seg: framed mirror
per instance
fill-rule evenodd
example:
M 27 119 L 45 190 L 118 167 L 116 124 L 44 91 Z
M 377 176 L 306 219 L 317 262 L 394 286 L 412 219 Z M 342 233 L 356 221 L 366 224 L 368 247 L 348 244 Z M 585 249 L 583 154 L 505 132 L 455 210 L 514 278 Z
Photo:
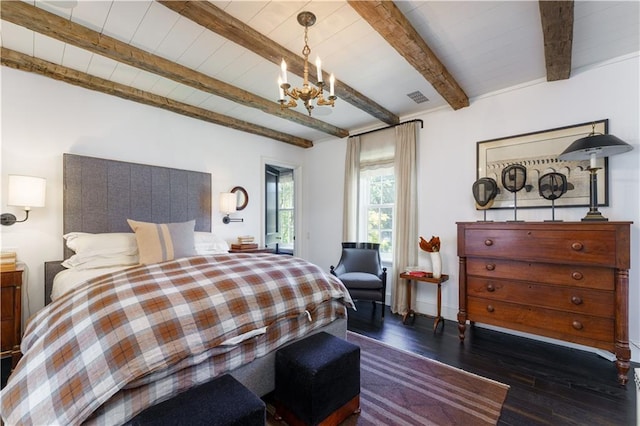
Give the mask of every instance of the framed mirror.
M 242 187 L 240 186 L 236 186 L 229 192 L 234 193 L 235 193 L 237 197 L 237 209 L 238 211 L 242 210 L 247 206 L 249 199 L 247 191 Z

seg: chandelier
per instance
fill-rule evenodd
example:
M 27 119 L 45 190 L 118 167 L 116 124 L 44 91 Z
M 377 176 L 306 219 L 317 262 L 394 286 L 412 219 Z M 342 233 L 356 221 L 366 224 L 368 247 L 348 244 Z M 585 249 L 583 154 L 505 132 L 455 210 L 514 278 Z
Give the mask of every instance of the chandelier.
M 329 105 L 333 107 L 334 103 L 337 98 L 334 94 L 334 87 L 335 79 L 332 73 L 330 77 L 330 93 L 327 101 L 323 95 L 323 89 L 324 85 L 320 59 L 316 57 L 317 85 L 311 86 L 308 81 L 309 67 L 308 57 L 311 51 L 308 45 L 308 28 L 316 23 L 316 18 L 314 14 L 308 11 L 304 11 L 297 15 L 298 23 L 304 27 L 304 47 L 302 51 L 304 57 L 303 88 L 291 88 L 291 85 L 287 83 L 287 65 L 283 58 L 281 65 L 282 75 L 278 78 L 279 92 L 279 102 L 282 109 L 298 106 L 296 100 L 302 101 L 310 116 L 314 106 L 312 101 L 321 106 Z M 285 98 L 285 95 L 289 97 L 288 102 Z

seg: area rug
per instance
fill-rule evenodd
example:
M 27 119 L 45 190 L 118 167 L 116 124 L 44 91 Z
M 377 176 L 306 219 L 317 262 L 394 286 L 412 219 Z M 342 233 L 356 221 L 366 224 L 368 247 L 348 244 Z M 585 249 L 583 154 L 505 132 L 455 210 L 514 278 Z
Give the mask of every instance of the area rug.
M 362 425 L 497 425 L 509 386 L 447 365 L 412 353 L 397 349 L 376 340 L 348 331 L 347 340 L 361 346 L 361 393 L 360 397 L 361 411 L 360 415 L 352 415 L 341 424 L 345 426 Z M 267 423 L 275 425 L 272 418 Z

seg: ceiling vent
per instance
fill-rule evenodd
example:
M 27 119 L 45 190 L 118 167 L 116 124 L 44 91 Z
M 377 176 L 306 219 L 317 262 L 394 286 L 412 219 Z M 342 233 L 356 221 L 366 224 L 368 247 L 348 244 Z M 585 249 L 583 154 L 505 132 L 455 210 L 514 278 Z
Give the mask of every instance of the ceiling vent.
M 408 94 L 406 95 L 418 104 L 420 104 L 429 101 L 429 100 L 424 94 L 419 91 L 415 91 Z

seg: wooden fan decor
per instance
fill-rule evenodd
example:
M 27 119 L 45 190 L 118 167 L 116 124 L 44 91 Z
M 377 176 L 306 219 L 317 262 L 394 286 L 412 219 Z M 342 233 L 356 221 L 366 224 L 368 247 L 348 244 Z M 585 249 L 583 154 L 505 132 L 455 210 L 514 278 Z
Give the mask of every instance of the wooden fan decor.
M 548 173 L 540 177 L 538 182 L 539 192 L 542 197 L 552 201 L 552 217 L 551 221 L 555 221 L 555 200 L 559 198 L 567 192 L 568 186 L 566 176 L 560 173 L 552 172 L 554 173 Z
M 514 221 L 517 221 L 517 192 L 523 189 L 525 185 L 527 176 L 527 171 L 525 166 L 518 164 L 514 164 L 506 167 L 502 172 L 502 183 L 505 189 L 514 194 Z
M 486 210 L 490 208 L 493 204 L 493 202 L 498 192 L 498 187 L 497 182 L 493 179 L 486 176 L 475 181 L 472 186 L 473 195 L 476 202 L 476 209 L 483 210 L 484 216 L 484 220 L 486 223 Z

